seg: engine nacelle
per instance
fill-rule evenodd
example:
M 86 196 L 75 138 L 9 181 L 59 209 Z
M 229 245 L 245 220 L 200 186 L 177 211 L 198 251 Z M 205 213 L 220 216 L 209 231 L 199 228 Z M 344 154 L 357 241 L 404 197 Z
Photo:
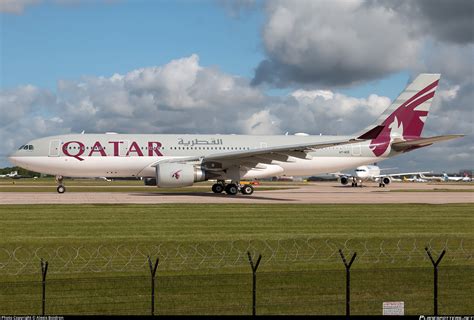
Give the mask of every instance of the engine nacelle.
M 392 182 L 391 181 L 390 177 L 386 177 L 382 178 L 382 180 L 383 184 L 388 185 Z
M 205 181 L 206 179 L 206 173 L 204 170 L 196 168 L 192 164 L 170 163 L 164 163 L 156 166 L 156 185 L 163 188 L 170 187 L 180 187 L 191 186 L 194 182 Z
M 344 176 L 340 177 L 340 183 L 343 185 L 347 185 L 349 180 L 348 177 Z

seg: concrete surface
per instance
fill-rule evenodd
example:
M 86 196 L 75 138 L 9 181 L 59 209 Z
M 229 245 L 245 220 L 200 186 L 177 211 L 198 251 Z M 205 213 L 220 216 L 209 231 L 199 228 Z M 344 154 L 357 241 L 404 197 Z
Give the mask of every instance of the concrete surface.
M 258 185 L 254 194 L 250 196 L 239 195 L 235 196 L 229 196 L 222 194 L 185 192 L 175 193 L 165 193 L 151 187 L 149 192 L 73 192 L 62 194 L 42 192 L 8 192 L 0 193 L 0 204 L 80 204 L 103 203 L 132 203 L 147 204 L 170 203 L 327 203 L 350 203 L 354 204 L 387 203 L 428 203 L 432 204 L 455 203 L 474 203 L 474 184 L 437 184 L 415 183 L 394 183 L 384 188 L 380 188 L 375 184 L 370 184 L 361 188 L 353 188 L 349 186 L 341 186 L 334 182 L 320 182 L 294 187 L 298 189 L 284 190 L 258 191 Z M 452 189 L 448 192 L 435 191 L 435 189 Z M 390 192 L 390 190 L 406 190 L 406 192 Z M 472 192 L 462 192 L 458 190 L 470 189 Z M 292 187 L 291 183 L 284 186 Z M 409 191 L 411 190 L 424 190 L 422 191 Z

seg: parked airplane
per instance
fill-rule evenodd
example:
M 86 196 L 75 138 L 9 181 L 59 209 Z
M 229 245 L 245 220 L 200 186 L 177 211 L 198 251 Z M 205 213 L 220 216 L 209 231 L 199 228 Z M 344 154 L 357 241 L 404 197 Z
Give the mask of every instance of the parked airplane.
M 444 172 L 442 176 L 444 182 L 445 180 L 445 182 L 452 181 L 456 181 L 454 182 L 462 181 L 464 177 L 460 177 L 456 176 L 452 177 L 447 175 L 448 174 Z
M 180 187 L 189 186 L 196 182 L 212 179 L 218 180 L 212 187 L 212 192 L 219 193 L 224 191 L 229 195 L 254 193 L 252 185 L 241 185 L 239 180 L 277 176 L 282 174 L 300 176 L 333 172 L 381 161 L 412 150 L 428 146 L 436 142 L 454 139 L 464 135 L 448 135 L 422 138 L 421 133 L 440 78 L 440 74 L 420 74 L 385 111 L 374 124 L 355 134 L 344 136 L 284 136 L 211 135 L 139 134 L 73 134 L 53 136 L 30 141 L 10 156 L 11 162 L 33 171 L 56 175 L 58 183 L 57 192 L 64 193 L 63 176 L 95 177 L 99 176 L 118 177 L 125 176 L 151 178 L 158 187 Z
M 362 188 L 362 183 L 368 181 L 378 182 L 380 187 L 384 187 L 389 184 L 395 179 L 393 178 L 398 176 L 413 175 L 421 174 L 429 172 L 419 172 L 401 173 L 381 174 L 381 170 L 378 166 L 374 165 L 367 165 L 363 166 L 360 166 L 355 169 L 355 175 L 348 174 L 342 173 L 334 173 L 334 175 L 338 176 L 341 184 L 346 185 L 351 181 L 351 186 L 354 187 L 361 186 Z
M 404 176 L 403 181 L 410 182 L 428 182 L 428 180 L 421 178 L 416 175 L 413 175 L 412 178 L 409 178 L 405 177 Z
M 423 179 L 430 181 L 444 181 L 444 178 L 441 176 L 426 176 L 422 173 L 421 172 L 420 177 Z
M 8 174 L 2 175 L 0 175 L 0 178 L 8 178 L 17 179 L 21 178 L 21 176 L 17 174 L 19 173 L 17 171 L 13 171 Z

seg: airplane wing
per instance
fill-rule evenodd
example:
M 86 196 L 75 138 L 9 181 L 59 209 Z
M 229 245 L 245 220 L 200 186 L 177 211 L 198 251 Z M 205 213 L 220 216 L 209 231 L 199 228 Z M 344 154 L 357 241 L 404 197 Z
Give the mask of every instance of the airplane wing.
M 386 174 L 374 176 L 374 178 L 388 177 L 401 176 L 412 175 L 416 175 L 430 173 L 432 172 L 410 172 L 408 173 L 400 173 Z
M 342 177 L 352 178 L 353 176 L 352 174 L 337 172 L 333 173 L 329 173 L 329 174 L 339 177 L 339 178 Z
M 253 167 L 260 163 L 270 164 L 273 160 L 287 162 L 292 162 L 291 157 L 302 159 L 308 159 L 308 152 L 318 149 L 341 145 L 356 143 L 363 141 L 362 139 L 346 139 L 344 140 L 336 140 L 317 143 L 311 143 L 288 145 L 239 151 L 216 153 L 205 156 L 188 157 L 165 159 L 156 162 L 151 166 L 155 166 L 165 162 L 186 162 L 201 161 L 204 167 L 210 170 L 214 169 L 219 170 L 225 169 L 231 166 L 239 165 L 249 167 Z
M 456 135 L 433 136 L 435 137 L 422 138 L 411 140 L 397 142 L 393 142 L 391 146 L 393 150 L 398 151 L 404 152 L 419 148 L 425 147 L 437 142 L 445 141 L 465 136 L 461 134 L 455 134 Z

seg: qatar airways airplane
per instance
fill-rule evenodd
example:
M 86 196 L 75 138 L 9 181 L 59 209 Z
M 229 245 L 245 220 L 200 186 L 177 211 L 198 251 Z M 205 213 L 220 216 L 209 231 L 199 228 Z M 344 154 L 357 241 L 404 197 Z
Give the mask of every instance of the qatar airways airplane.
M 212 192 L 219 193 L 224 191 L 230 195 L 254 193 L 251 184 L 240 184 L 240 179 L 252 179 L 283 175 L 299 176 L 333 172 L 381 161 L 403 153 L 438 142 L 457 138 L 463 135 L 448 135 L 421 138 L 421 134 L 440 78 L 440 74 L 420 74 L 400 95 L 378 119 L 375 123 L 352 135 L 342 136 L 234 135 L 142 134 L 68 134 L 35 139 L 22 146 L 8 158 L 11 162 L 28 170 L 54 175 L 58 183 L 57 192 L 64 193 L 63 177 L 142 177 L 153 181 L 159 187 L 186 187 L 196 182 L 214 179 L 218 182 L 212 186 Z

